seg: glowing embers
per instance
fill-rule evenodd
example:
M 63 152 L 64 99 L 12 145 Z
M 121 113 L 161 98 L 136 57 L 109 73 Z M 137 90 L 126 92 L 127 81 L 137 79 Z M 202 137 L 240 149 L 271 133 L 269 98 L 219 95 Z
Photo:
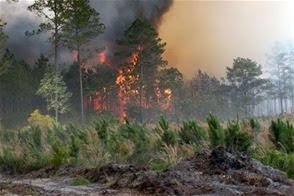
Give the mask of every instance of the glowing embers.
M 166 110 L 171 111 L 172 109 L 173 104 L 172 103 L 172 90 L 170 88 L 166 88 L 168 89 L 165 89 L 163 93 L 164 93 L 164 101 L 161 105 L 161 108 Z
M 118 74 L 116 79 L 116 83 L 118 86 L 118 110 L 120 119 L 124 119 L 126 116 L 126 106 L 132 96 L 135 96 L 139 94 L 139 90 L 135 87 L 135 83 L 139 80 L 139 75 L 134 74 L 134 71 L 138 65 L 139 54 L 136 52 L 131 55 L 129 62 L 130 66 L 122 68 L 118 70 Z
M 101 64 L 106 64 L 107 60 L 107 56 L 105 51 L 101 51 L 103 52 L 98 53 L 98 63 Z

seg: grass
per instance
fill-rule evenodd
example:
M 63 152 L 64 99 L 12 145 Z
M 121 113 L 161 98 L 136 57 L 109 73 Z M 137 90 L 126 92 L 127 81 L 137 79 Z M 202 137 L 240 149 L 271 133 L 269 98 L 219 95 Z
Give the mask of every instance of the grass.
M 78 176 L 74 178 L 71 184 L 73 186 L 82 186 L 89 185 L 91 182 L 89 180 L 82 176 Z
M 56 125 L 48 127 L 42 126 L 43 127 L 36 126 L 38 122 L 18 130 L 6 130 L 2 128 L 0 132 L 0 141 L 1 145 L 0 154 L 0 166 L 14 173 L 24 173 L 48 167 L 58 167 L 66 165 L 92 167 L 98 167 L 111 162 L 122 163 L 130 163 L 149 167 L 152 169 L 161 171 L 173 166 L 183 159 L 194 155 L 195 153 L 207 148 L 213 148 L 220 145 L 225 147 L 228 151 L 235 151 L 248 154 L 254 150 L 254 146 L 261 145 L 255 137 L 263 133 L 264 127 L 255 119 L 249 121 L 248 131 L 236 121 L 229 121 L 226 126 L 218 120 L 218 118 L 210 114 L 207 119 L 207 126 L 203 123 L 198 123 L 195 121 L 186 121 L 176 125 L 171 125 L 166 119 L 161 118 L 155 127 L 151 125 L 145 125 L 129 122 L 122 122 L 112 119 L 101 119 L 85 126 L 67 125 Z M 266 153 L 261 153 L 256 157 L 264 163 L 280 169 L 288 173 L 289 177 L 293 177 L 293 153 L 284 150 L 278 146 L 274 145 L 274 151 L 266 151 Z M 270 130 L 275 130 L 275 134 L 283 135 L 284 129 L 290 129 L 285 133 L 291 133 L 292 125 L 279 122 L 280 124 L 273 129 L 273 124 Z M 85 179 L 78 178 L 74 184 L 79 185 L 85 183 Z M 284 139 L 284 145 L 292 142 Z M 47 124 L 42 117 L 42 124 Z M 272 139 L 272 134 L 268 141 Z
M 263 164 L 272 166 L 272 167 L 283 171 L 287 173 L 288 177 L 293 178 L 294 178 L 294 154 L 292 153 L 289 154 L 281 151 L 269 149 L 267 149 L 262 155 L 258 154 L 255 158 L 261 161 Z

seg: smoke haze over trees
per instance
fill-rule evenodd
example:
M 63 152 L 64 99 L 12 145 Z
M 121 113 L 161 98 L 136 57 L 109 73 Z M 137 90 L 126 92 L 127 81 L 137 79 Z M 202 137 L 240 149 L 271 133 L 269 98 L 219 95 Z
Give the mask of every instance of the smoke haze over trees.
M 226 67 L 224 77 L 220 79 L 202 70 L 195 71 L 191 80 L 184 80 L 184 75 L 177 67 L 182 65 L 172 65 L 166 60 L 164 55 L 169 43 L 165 42 L 158 33 L 163 16 L 171 7 L 174 2 L 166 0 L 159 1 L 112 1 L 108 3 L 104 1 L 81 1 L 86 9 L 77 11 L 84 13 L 85 18 L 74 18 L 74 10 L 78 8 L 66 1 L 59 5 L 61 9 L 56 14 L 61 22 L 55 25 L 54 18 L 50 21 L 30 14 L 18 15 L 30 20 L 24 23 L 18 17 L 10 21 L 4 13 L 3 20 L 9 24 L 0 27 L 1 48 L 0 73 L 0 118 L 3 125 L 9 127 L 24 123 L 28 115 L 36 109 L 52 115 L 52 102 L 60 108 L 55 107 L 55 111 L 65 108 L 71 112 L 56 112 L 56 116 L 61 113 L 61 121 L 67 121 L 74 119 L 87 119 L 99 115 L 113 115 L 121 119 L 128 118 L 132 120 L 143 122 L 150 122 L 162 115 L 174 121 L 193 118 L 203 119 L 211 112 L 218 115 L 223 119 L 230 119 L 236 117 L 242 118 L 252 116 L 270 116 L 294 112 L 294 66 L 293 59 L 294 51 L 291 43 L 278 46 L 267 56 L 268 64 L 262 65 L 252 59 L 245 57 L 235 57 L 232 64 Z M 37 1 L 49 4 L 36 4 L 30 7 L 32 11 L 52 13 L 46 9 L 54 4 L 55 0 Z M 24 33 L 36 29 L 40 23 L 43 30 L 50 30 L 37 37 L 25 37 Z M 16 6 L 26 8 L 34 3 L 13 3 L 1 2 L 1 9 Z M 54 85 L 51 81 L 56 81 L 55 87 L 61 91 L 55 92 L 46 87 Z M 56 74 L 53 78 L 52 67 L 58 67 Z M 80 56 L 79 48 L 86 46 Z M 97 29 L 92 31 L 91 25 L 95 25 Z M 60 102 L 57 95 L 64 98 Z M 82 33 L 69 34 L 73 31 Z M 110 17 L 109 12 L 115 14 Z M 75 0 L 77 4 L 81 0 Z M 49 37 L 51 42 L 46 41 Z

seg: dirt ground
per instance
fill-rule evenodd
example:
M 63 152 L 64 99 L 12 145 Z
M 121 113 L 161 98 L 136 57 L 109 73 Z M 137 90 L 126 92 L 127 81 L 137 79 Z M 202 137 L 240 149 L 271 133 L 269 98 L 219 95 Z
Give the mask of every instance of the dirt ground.
M 147 168 L 124 164 L 110 164 L 98 169 L 74 168 L 67 167 L 56 170 L 49 168 L 21 176 L 12 176 L 2 175 L 0 179 L 0 194 L 3 195 L 127 195 L 214 195 L 293 195 L 294 189 L 294 181 L 287 178 L 286 174 L 278 170 L 263 165 L 259 162 L 244 156 L 227 152 L 222 148 L 218 148 L 211 152 L 209 151 L 198 154 L 191 158 L 184 160 L 175 166 L 167 170 L 160 172 L 150 170 Z M 72 181 L 75 176 L 82 176 L 90 180 L 91 184 L 79 186 L 73 186 Z

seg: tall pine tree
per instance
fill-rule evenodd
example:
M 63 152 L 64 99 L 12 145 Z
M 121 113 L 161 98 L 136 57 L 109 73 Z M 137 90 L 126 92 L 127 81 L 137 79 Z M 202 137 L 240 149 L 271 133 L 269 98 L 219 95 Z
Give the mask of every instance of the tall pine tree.
M 140 121 L 143 122 L 143 100 L 148 105 L 155 100 L 156 92 L 155 94 L 154 82 L 156 78 L 159 67 L 166 65 L 167 62 L 163 59 L 162 54 L 164 53 L 166 44 L 160 39 L 158 34 L 155 28 L 151 24 L 146 21 L 140 19 L 136 19 L 131 25 L 124 33 L 122 38 L 117 41 L 119 49 L 116 55 L 125 60 L 122 66 L 135 66 L 133 74 L 139 76 L 139 79 L 137 83 L 137 88 L 139 91 L 140 115 Z M 135 53 L 136 55 L 136 60 L 135 64 L 130 60 Z
M 67 47 L 71 50 L 75 51 L 77 56 L 75 60 L 78 65 L 79 69 L 79 75 L 80 97 L 81 119 L 84 122 L 84 109 L 83 105 L 84 103 L 83 98 L 84 94 L 83 85 L 83 78 L 82 63 L 84 63 L 86 59 L 85 60 L 86 55 L 85 52 L 88 52 L 89 46 L 89 42 L 100 35 L 104 30 L 104 25 L 100 22 L 100 18 L 99 14 L 95 9 L 90 6 L 89 0 L 72 0 L 68 1 L 67 0 L 66 21 L 65 25 L 63 29 L 63 40 Z

